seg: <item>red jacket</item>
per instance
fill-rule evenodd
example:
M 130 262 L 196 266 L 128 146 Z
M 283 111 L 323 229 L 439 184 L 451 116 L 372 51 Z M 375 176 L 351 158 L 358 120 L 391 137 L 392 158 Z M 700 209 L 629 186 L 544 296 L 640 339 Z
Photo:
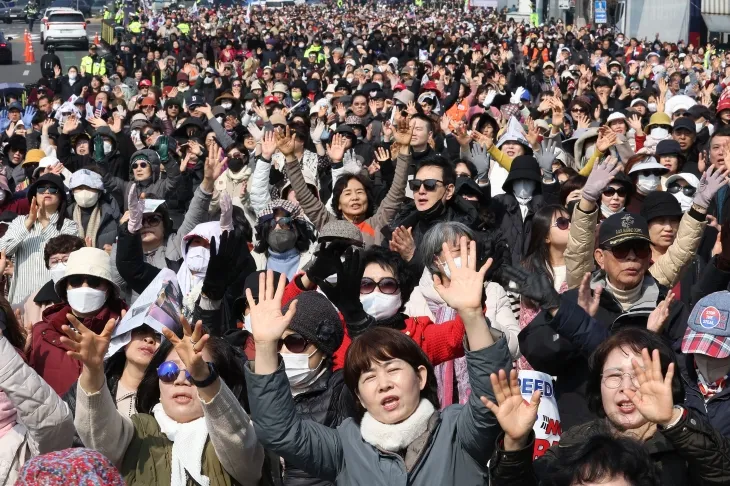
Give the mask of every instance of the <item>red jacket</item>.
M 62 325 L 68 325 L 66 314 L 71 313 L 71 307 L 66 303 L 62 303 L 51 306 L 43 311 L 43 320 L 33 326 L 31 348 L 29 352 L 29 363 L 34 370 L 55 390 L 58 395 L 63 396 L 77 380 L 82 370 L 82 363 L 70 357 L 65 353 L 70 349 L 60 341 L 60 337 L 65 335 L 61 329 Z M 97 333 L 101 332 L 109 319 L 121 317 L 121 309 L 127 309 L 126 303 L 118 299 L 112 299 L 106 303 L 96 316 L 83 319 L 83 324 L 91 330 Z
M 464 356 L 463 342 L 465 334 L 464 324 L 460 317 L 440 324 L 434 324 L 429 317 L 409 317 L 405 319 L 405 329 L 400 331 L 412 338 L 420 346 L 434 366 L 450 360 Z M 352 343 L 341 315 L 345 334 L 342 344 L 333 356 L 334 360 L 333 369 L 337 370 L 343 368 L 347 350 Z M 286 287 L 282 300 L 282 305 L 285 305 L 304 291 L 298 286 L 296 277 Z

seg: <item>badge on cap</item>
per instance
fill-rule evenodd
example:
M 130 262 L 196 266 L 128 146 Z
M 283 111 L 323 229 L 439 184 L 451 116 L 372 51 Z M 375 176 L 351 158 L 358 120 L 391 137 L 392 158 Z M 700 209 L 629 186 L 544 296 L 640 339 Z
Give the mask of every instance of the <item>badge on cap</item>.
M 718 309 L 713 306 L 709 306 L 702 311 L 700 315 L 700 323 L 703 328 L 708 329 L 712 329 L 718 326 L 720 322 L 720 313 Z
M 622 219 L 622 227 L 627 229 L 633 227 L 634 223 L 634 219 L 630 214 L 626 214 Z

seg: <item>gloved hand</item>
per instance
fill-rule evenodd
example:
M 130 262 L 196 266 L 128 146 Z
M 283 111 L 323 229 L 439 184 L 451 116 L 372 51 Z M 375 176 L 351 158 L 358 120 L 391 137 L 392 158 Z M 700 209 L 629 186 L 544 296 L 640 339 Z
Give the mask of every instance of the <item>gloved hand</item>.
M 227 192 L 223 192 L 220 197 L 220 210 L 221 208 L 220 225 L 222 232 L 233 231 L 234 228 L 233 223 L 233 208 L 231 198 Z
M 552 177 L 552 165 L 555 160 L 557 155 L 556 152 L 557 144 L 554 139 L 544 139 L 541 143 L 541 149 L 535 156 L 542 171 L 545 178 Z
M 721 188 L 728 183 L 728 171 L 717 169 L 712 165 L 704 172 L 700 182 L 699 186 L 692 203 L 704 208 L 709 207 L 711 200 L 719 190 Z
M 368 315 L 364 312 L 360 298 L 360 286 L 364 268 L 359 250 L 351 247 L 345 253 L 344 263 L 337 260 L 337 284 L 332 284 L 323 279 L 316 282 L 322 291 L 328 298 L 339 310 L 342 314 L 345 320 L 346 324 L 356 323 L 361 324 L 368 320 Z
M 10 121 L 8 115 L 8 111 L 4 109 L 0 111 L 0 131 L 5 131 L 10 125 Z
M 479 174 L 488 172 L 489 168 L 489 156 L 488 151 L 485 146 L 479 143 L 472 143 L 470 149 L 471 161 L 476 167 Z
M 510 101 L 511 104 L 520 104 L 522 95 L 527 91 L 524 87 L 520 86 L 511 94 Z
M 615 157 L 609 156 L 594 167 L 587 180 L 582 190 L 582 197 L 590 202 L 595 203 L 599 200 L 603 191 L 613 179 L 615 175 L 619 172 L 620 168 L 618 161 Z
M 514 291 L 538 304 L 540 308 L 547 311 L 560 308 L 560 296 L 553 286 L 548 277 L 543 272 L 536 272 L 532 273 L 520 268 L 514 267 L 510 265 L 504 265 L 502 269 L 503 277 L 503 281 L 508 284 L 504 287 L 508 290 Z
M 210 247 L 210 258 L 204 279 L 201 291 L 205 296 L 212 300 L 219 300 L 223 299 L 227 287 L 237 279 L 241 269 L 239 264 L 241 261 L 241 254 L 248 253 L 247 246 L 240 233 L 233 231 L 225 231 L 221 233 L 220 244 L 217 248 L 215 236 L 211 238 Z
M 127 199 L 128 203 L 129 218 L 128 223 L 128 231 L 133 234 L 141 230 L 145 204 L 144 198 L 139 197 L 136 190 L 136 184 L 131 184 Z
M 164 165 L 169 159 L 169 152 L 168 147 L 169 143 L 167 135 L 162 135 L 158 137 L 158 138 L 155 144 L 157 147 L 157 152 L 160 158 L 160 160 Z
M 321 243 L 320 249 L 316 252 L 315 257 L 312 263 L 306 271 L 306 275 L 310 280 L 318 285 L 329 277 L 338 273 L 342 265 L 341 257 L 351 245 L 350 242 L 342 240 L 336 240 L 328 243 Z
M 94 137 L 94 150 L 93 155 L 94 159 L 97 163 L 101 163 L 104 159 L 105 154 L 104 153 L 103 139 L 100 134 Z
M 322 135 L 325 129 L 325 125 L 322 121 L 318 121 L 315 127 L 310 130 L 310 136 L 314 144 L 321 143 Z
M 34 116 L 37 112 L 36 108 L 32 106 L 26 106 L 22 118 L 22 120 L 25 126 L 31 128 L 32 126 L 32 120 Z
M 494 90 L 488 90 L 485 99 L 482 104 L 484 108 L 489 108 L 497 94 L 498 93 Z
M 254 139 L 257 143 L 261 142 L 262 139 L 264 135 L 264 132 L 254 123 L 249 123 L 247 127 L 249 132 Z

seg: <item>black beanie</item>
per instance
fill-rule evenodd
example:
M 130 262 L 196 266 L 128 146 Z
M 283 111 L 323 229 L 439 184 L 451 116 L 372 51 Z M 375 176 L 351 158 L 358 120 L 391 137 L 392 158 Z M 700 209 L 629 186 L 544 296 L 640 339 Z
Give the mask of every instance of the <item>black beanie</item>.
M 672 217 L 681 218 L 683 214 L 679 201 L 670 193 L 659 191 L 653 191 L 645 197 L 641 209 L 640 214 L 650 223 L 652 219 L 663 217 Z
M 296 299 L 297 303 L 296 312 L 289 325 L 289 329 L 299 334 L 328 356 L 332 356 L 341 345 L 344 337 L 343 324 L 335 307 L 323 294 L 315 291 L 308 291 L 300 294 Z M 282 313 L 286 313 L 290 304 L 288 304 L 282 309 Z

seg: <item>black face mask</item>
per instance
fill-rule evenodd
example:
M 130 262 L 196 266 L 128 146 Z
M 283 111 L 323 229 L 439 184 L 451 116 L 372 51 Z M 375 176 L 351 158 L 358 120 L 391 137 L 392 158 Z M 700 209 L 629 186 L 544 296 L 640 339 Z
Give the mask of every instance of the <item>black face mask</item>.
M 228 157 L 228 167 L 232 172 L 237 173 L 241 171 L 244 167 L 247 161 L 244 161 L 244 158 L 240 156 L 233 157 Z
M 267 239 L 269 246 L 274 252 L 281 253 L 291 250 L 295 246 L 297 239 L 295 232 L 291 230 L 277 229 L 273 229 L 270 233 Z
M 420 218 L 424 221 L 429 221 L 434 219 L 442 215 L 445 210 L 445 206 L 442 200 L 440 198 L 432 207 L 424 211 L 419 211 Z

